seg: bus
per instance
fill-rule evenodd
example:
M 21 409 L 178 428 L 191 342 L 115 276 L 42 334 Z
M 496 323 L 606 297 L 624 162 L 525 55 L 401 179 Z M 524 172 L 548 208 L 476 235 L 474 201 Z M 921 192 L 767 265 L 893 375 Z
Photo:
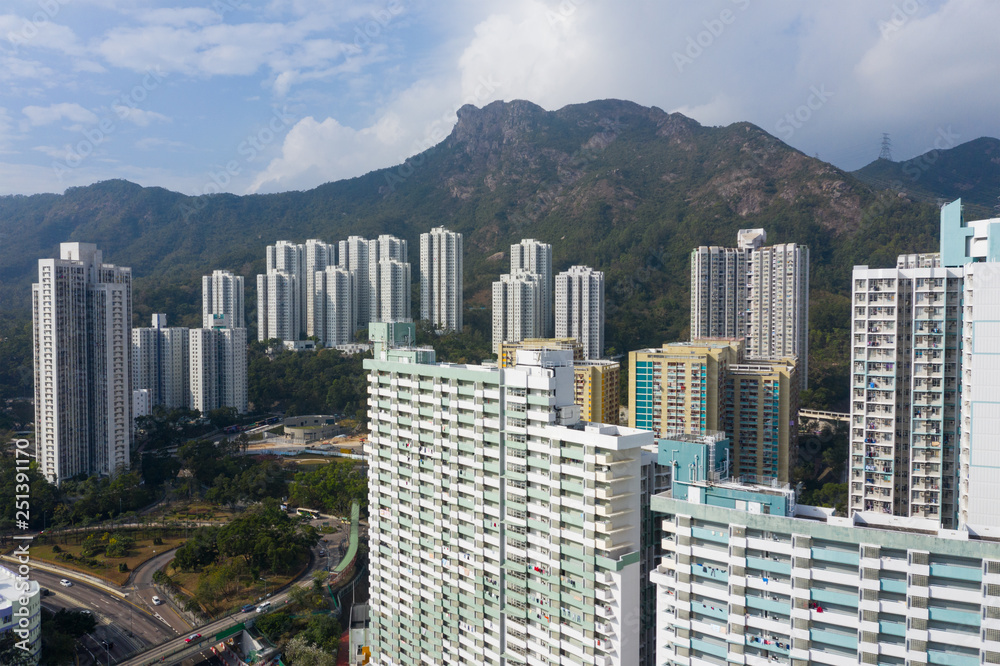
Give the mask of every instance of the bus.
M 317 519 L 321 517 L 320 512 L 316 510 L 301 507 L 296 509 L 297 515 L 313 519 Z

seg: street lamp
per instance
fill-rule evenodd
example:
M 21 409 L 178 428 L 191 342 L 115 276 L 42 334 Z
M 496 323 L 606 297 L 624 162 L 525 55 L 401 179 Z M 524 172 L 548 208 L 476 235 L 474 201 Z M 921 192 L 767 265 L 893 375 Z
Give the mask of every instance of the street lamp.
M 264 593 L 265 591 L 264 599 L 266 600 L 268 595 L 267 594 L 267 579 L 261 576 L 260 580 L 264 581 Z

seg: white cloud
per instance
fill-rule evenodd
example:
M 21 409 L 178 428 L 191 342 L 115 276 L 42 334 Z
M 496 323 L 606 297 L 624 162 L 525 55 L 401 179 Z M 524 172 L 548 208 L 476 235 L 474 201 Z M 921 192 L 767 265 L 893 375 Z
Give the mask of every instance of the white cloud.
M 991 33 L 1000 22 L 1000 4 L 982 0 L 874 0 L 864 3 L 803 3 L 792 0 L 713 0 L 701 3 L 649 0 L 602 3 L 591 0 L 437 0 L 434 4 L 409 0 L 274 0 L 255 4 L 240 0 L 200 3 L 179 7 L 169 0 L 73 0 L 96 6 L 92 24 L 71 22 L 68 10 L 53 19 L 13 53 L 2 36 L 24 28 L 23 16 L 0 14 L 0 80 L 8 108 L 23 108 L 20 137 L 1 125 L 9 144 L 24 140 L 35 158 L 51 142 L 50 125 L 63 120 L 86 128 L 119 92 L 135 84 L 133 73 L 156 69 L 169 77 L 170 94 L 150 100 L 150 110 L 132 110 L 126 122 L 156 129 L 157 137 L 137 137 L 107 145 L 108 155 L 121 161 L 122 176 L 130 160 L 148 160 L 148 151 L 196 146 L 204 161 L 175 162 L 192 177 L 157 171 L 168 183 L 203 184 L 205 164 L 233 160 L 234 145 L 276 97 L 287 101 L 300 120 L 257 153 L 227 187 L 261 191 L 305 188 L 396 164 L 443 139 L 453 127 L 455 110 L 466 101 L 481 107 L 497 99 L 527 99 L 547 109 L 612 97 L 679 111 L 711 126 L 748 120 L 808 153 L 854 169 L 876 156 L 881 131 L 891 131 L 900 157 L 929 148 L 937 128 L 952 126 L 966 140 L 982 134 L 998 135 L 1000 44 Z M 832 93 L 791 135 L 778 131 L 780 121 L 807 103 L 814 87 Z M 198 133 L 223 118 L 230 132 Z M 22 0 L 19 7 L 35 7 L 34 0 Z M 377 35 L 363 40 L 366 25 Z M 210 97 L 222 90 L 229 98 Z
M 0 80 L 24 79 L 36 81 L 42 83 L 54 75 L 53 70 L 36 60 L 28 60 L 21 58 L 9 56 L 0 56 Z
M 184 7 L 180 8 L 164 8 L 140 10 L 134 14 L 139 21 L 149 24 L 177 26 L 185 26 L 190 24 L 199 25 L 205 25 L 217 23 L 222 20 L 222 16 L 211 9 L 202 7 Z
M 113 109 L 118 118 L 128 121 L 140 127 L 145 127 L 151 124 L 152 122 L 167 123 L 171 122 L 171 118 L 165 115 L 155 112 L 127 106 L 115 106 Z
M 46 107 L 38 106 L 27 106 L 22 109 L 22 113 L 28 118 L 28 123 L 32 126 L 47 125 L 65 119 L 76 123 L 89 124 L 98 123 L 97 115 L 76 103 L 60 103 L 50 105 Z
M 58 12 L 50 16 L 44 12 L 28 12 L 23 16 L 8 14 L 0 14 L 0 35 L 4 35 L 3 42 L 4 47 L 15 55 L 20 55 L 22 51 L 41 48 L 57 51 L 71 55 L 82 55 L 85 50 L 72 29 L 64 25 L 56 23 L 54 19 L 58 17 Z
M 191 146 L 183 142 L 166 139 L 158 137 L 146 137 L 134 143 L 135 147 L 141 150 L 167 149 L 172 152 L 178 150 L 189 150 Z
M 107 72 L 106 68 L 96 61 L 84 59 L 74 59 L 73 64 L 73 70 L 79 72 L 85 72 L 101 74 Z

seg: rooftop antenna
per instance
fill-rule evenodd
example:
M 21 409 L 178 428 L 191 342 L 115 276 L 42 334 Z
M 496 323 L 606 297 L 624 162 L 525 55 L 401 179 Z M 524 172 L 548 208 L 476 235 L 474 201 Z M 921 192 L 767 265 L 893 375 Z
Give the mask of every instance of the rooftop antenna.
M 883 159 L 892 162 L 891 145 L 890 135 L 887 133 L 883 133 L 882 137 L 881 148 L 879 159 Z

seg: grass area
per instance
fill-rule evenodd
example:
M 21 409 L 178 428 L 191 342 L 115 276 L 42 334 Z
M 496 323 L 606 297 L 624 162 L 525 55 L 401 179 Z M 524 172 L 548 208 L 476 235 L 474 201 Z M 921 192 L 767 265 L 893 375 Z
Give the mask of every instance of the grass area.
M 184 534 L 161 532 L 162 544 L 153 545 L 155 531 L 145 530 L 120 530 L 136 537 L 136 544 L 125 557 L 107 557 L 102 553 L 91 558 L 98 563 L 94 567 L 81 561 L 83 535 L 72 535 L 64 539 L 55 539 L 54 543 L 36 544 L 31 547 L 31 558 L 52 564 L 75 571 L 99 577 L 121 586 L 127 582 L 131 571 L 157 554 L 176 547 L 185 541 Z M 70 553 L 74 559 L 65 559 L 52 550 L 57 544 L 63 553 Z M 118 565 L 124 562 L 128 568 L 128 572 L 119 572 Z M 140 534 L 149 534 L 148 538 L 138 539 Z
M 184 501 L 173 502 L 158 510 L 152 516 L 155 520 L 164 521 L 186 521 L 209 522 L 227 523 L 234 517 L 233 513 L 209 502 L 198 500 L 182 500 Z
M 211 601 L 206 604 L 203 600 L 197 599 L 205 611 L 211 616 L 247 604 L 256 604 L 263 600 L 265 595 L 265 585 L 263 580 L 247 576 L 233 582 L 225 591 L 212 597 Z M 196 599 L 200 578 L 207 572 L 184 572 L 174 569 L 172 561 L 163 569 L 186 595 Z M 275 574 L 263 574 L 267 580 L 266 589 L 268 595 L 272 595 L 278 589 L 296 578 L 309 564 L 309 553 L 303 553 L 299 560 L 292 564 L 291 573 L 279 575 Z

